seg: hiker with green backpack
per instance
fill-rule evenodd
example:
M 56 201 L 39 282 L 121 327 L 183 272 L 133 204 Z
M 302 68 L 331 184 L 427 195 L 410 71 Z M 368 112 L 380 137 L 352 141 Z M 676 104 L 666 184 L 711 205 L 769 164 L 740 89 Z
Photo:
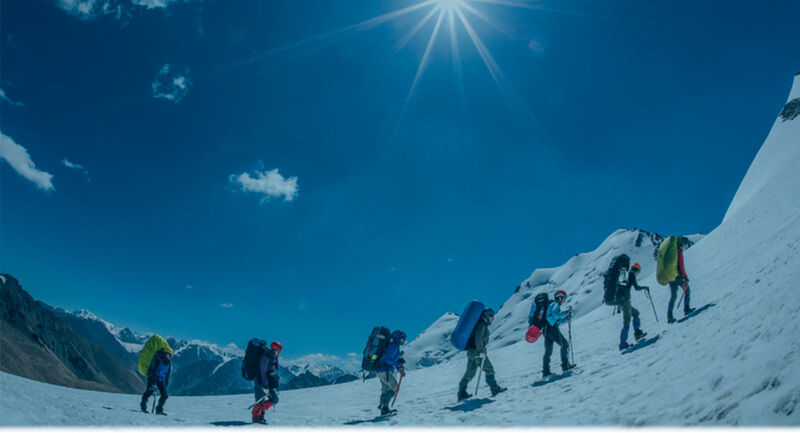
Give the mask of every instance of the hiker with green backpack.
M 676 320 L 673 315 L 673 311 L 678 289 L 679 288 L 683 289 L 684 309 L 683 307 L 684 315 L 688 315 L 696 309 L 690 307 L 690 289 L 688 284 L 689 280 L 685 269 L 683 251 L 690 244 L 688 239 L 682 236 L 681 237 L 671 236 L 665 240 L 659 248 L 657 256 L 657 276 L 658 282 L 662 285 L 669 285 L 670 291 L 670 298 L 668 304 L 668 323 L 674 323 Z

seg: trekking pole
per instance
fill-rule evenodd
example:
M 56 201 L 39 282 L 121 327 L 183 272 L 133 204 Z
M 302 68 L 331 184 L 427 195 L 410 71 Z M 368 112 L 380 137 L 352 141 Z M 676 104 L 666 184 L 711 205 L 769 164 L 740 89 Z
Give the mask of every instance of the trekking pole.
M 569 342 L 572 359 L 572 363 L 574 364 L 575 363 L 574 354 L 574 348 L 572 343 L 571 330 L 571 325 L 572 309 L 570 306 L 569 311 L 568 328 Z
M 403 380 L 404 374 L 402 374 L 398 383 L 395 393 L 394 398 L 392 402 L 391 407 L 393 407 L 396 401 L 402 381 Z
M 250 409 L 257 405 L 261 403 L 266 399 L 268 398 L 268 393 L 263 396 L 257 401 L 253 404 L 248 407 L 248 409 Z
M 475 395 L 477 395 L 478 389 L 480 382 L 481 374 L 483 369 L 483 365 L 485 360 L 485 356 L 483 359 L 482 357 L 481 363 L 479 367 L 478 378 L 476 385 Z
M 156 401 L 160 395 L 158 390 L 156 389 L 155 388 L 153 395 L 153 404 L 152 408 L 151 413 L 154 413 L 155 411 Z
M 647 296 L 650 301 L 652 308 L 654 312 L 654 316 L 655 316 L 657 322 L 660 320 L 658 319 L 652 298 L 648 288 L 646 291 Z
M 678 305 L 680 305 L 682 303 L 682 299 L 683 299 L 686 292 L 686 290 L 683 290 L 680 298 L 677 304 Z M 674 310 L 674 305 L 673 308 Z

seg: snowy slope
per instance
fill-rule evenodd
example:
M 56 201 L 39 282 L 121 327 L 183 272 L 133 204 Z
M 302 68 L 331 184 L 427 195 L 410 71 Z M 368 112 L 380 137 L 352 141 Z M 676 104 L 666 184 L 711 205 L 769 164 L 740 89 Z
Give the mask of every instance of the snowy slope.
M 438 365 L 412 371 L 405 377 L 397 402 L 399 415 L 373 425 L 380 385 L 373 379 L 317 388 L 281 392 L 281 403 L 266 415 L 272 426 L 392 425 L 396 426 L 479 425 L 493 426 L 594 425 L 800 425 L 800 309 L 800 201 L 797 193 L 800 189 L 800 118 L 775 124 L 744 180 L 722 223 L 685 254 L 695 305 L 708 307 L 688 320 L 667 326 L 664 322 L 668 290 L 657 285 L 651 272 L 645 274 L 642 283 L 650 286 L 662 322 L 656 322 L 642 293 L 633 293 L 633 304 L 641 310 L 644 329 L 660 338 L 653 344 L 626 355 L 616 351 L 621 320 L 606 307 L 590 308 L 595 295 L 577 293 L 573 300 L 582 313 L 573 321 L 575 360 L 583 370 L 579 375 L 538 388 L 531 387 L 541 367 L 542 343 L 526 344 L 512 326 L 523 308 L 522 289 L 506 302 L 497 318 L 489 354 L 500 382 L 510 390 L 492 399 L 482 382 L 477 397 L 456 405 L 456 386 L 466 364 L 462 353 Z M 136 412 L 139 397 L 63 388 L 0 373 L 0 422 L 4 425 L 246 425 L 251 395 L 170 398 L 166 407 L 169 417 L 157 417 Z M 530 277 L 532 289 L 555 279 L 581 291 L 580 275 L 541 272 Z M 796 79 L 793 95 L 800 91 L 800 80 Z

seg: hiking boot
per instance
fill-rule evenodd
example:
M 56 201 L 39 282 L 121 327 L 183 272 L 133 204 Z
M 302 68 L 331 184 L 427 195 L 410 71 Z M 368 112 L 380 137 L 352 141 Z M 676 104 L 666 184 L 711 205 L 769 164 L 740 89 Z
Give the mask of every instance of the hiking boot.
M 627 343 L 620 343 L 619 348 L 620 351 L 623 351 L 633 346 L 630 344 L 626 342 Z
M 503 392 L 507 390 L 508 388 L 500 386 L 493 388 L 491 390 L 492 397 L 496 396 L 498 394 Z
M 671 312 L 668 315 L 668 319 L 667 321 L 669 324 L 677 322 L 676 321 L 676 320 Z
M 642 339 L 643 338 L 648 334 L 640 329 L 636 329 L 634 333 L 634 336 L 637 341 Z
M 389 408 L 385 406 L 381 408 L 381 415 L 383 416 L 391 414 L 397 412 L 397 411 L 393 409 L 389 409 Z
M 694 309 L 696 308 L 685 307 L 684 310 L 684 315 L 688 315 L 696 310 Z
M 461 401 L 469 398 L 473 396 L 464 390 L 459 390 L 458 394 L 458 398 L 457 398 L 459 402 Z
M 552 373 L 549 368 L 547 368 L 543 369 L 542 374 L 543 379 L 546 379 L 547 377 L 552 375 Z
M 149 413 L 148 412 L 145 401 L 140 403 L 140 408 L 142 412 L 147 413 Z
M 562 365 L 562 372 L 565 373 L 570 370 L 574 369 L 576 366 L 576 364 L 570 364 L 566 365 Z
M 263 415 L 261 416 L 253 416 L 252 418 L 252 422 L 255 423 L 264 424 L 266 425 L 267 423 Z
M 164 409 L 157 408 L 155 413 L 158 415 L 162 415 L 166 416 L 167 414 L 162 410 Z

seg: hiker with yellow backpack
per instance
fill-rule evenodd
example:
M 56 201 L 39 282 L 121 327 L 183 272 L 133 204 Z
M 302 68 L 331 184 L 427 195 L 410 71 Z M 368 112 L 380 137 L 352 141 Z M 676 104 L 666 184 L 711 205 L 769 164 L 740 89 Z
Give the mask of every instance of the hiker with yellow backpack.
M 141 411 L 147 413 L 147 401 L 157 390 L 159 394 L 158 404 L 155 409 L 155 413 L 159 415 L 167 415 L 163 410 L 165 402 L 168 398 L 167 389 L 171 367 L 171 359 L 174 352 L 165 339 L 157 334 L 153 334 L 146 342 L 140 355 L 138 369 L 141 374 L 147 377 L 147 387 L 141 398 L 140 407 Z
M 659 248 L 657 256 L 657 279 L 660 285 L 669 285 L 670 289 L 670 297 L 668 305 L 668 323 L 674 323 L 676 320 L 673 315 L 673 310 L 677 294 L 679 288 L 683 289 L 684 315 L 688 315 L 696 309 L 690 307 L 690 289 L 688 284 L 689 280 L 685 269 L 683 253 L 685 247 L 689 245 L 688 238 L 672 236 L 665 240 Z

